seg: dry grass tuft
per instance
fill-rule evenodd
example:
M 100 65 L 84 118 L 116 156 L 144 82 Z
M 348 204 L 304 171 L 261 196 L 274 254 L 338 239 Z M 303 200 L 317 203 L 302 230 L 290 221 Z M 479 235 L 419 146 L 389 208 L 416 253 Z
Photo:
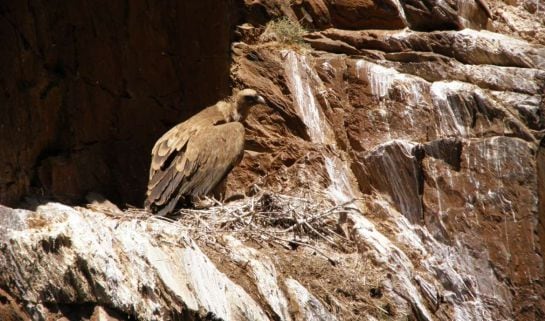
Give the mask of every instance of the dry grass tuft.
M 291 20 L 287 17 L 281 17 L 281 18 L 274 20 L 268 22 L 263 33 L 260 37 L 260 42 L 266 42 L 275 41 L 283 45 L 293 47 L 302 47 L 306 48 L 309 46 L 304 41 L 304 37 L 307 33 L 303 26 L 301 26 L 299 22 Z

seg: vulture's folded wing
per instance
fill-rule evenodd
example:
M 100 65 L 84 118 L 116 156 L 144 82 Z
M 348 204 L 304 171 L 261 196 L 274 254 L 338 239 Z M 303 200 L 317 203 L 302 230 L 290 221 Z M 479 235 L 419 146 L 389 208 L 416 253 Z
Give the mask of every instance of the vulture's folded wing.
M 163 170 L 169 167 L 174 157 L 177 157 L 180 152 L 183 152 L 189 139 L 195 135 L 203 128 L 213 126 L 220 123 L 224 120 L 222 115 L 218 111 L 216 107 L 217 104 L 203 110 L 186 121 L 179 124 L 172 128 L 161 137 L 157 141 L 152 150 L 152 159 L 150 169 L 150 182 L 157 171 Z
M 157 143 L 153 151 L 152 168 L 150 172 L 150 181 L 148 185 L 148 196 L 146 202 L 147 207 L 152 204 L 159 210 L 159 214 L 167 214 L 175 207 L 181 196 L 187 195 L 196 196 L 206 195 L 221 181 L 240 160 L 243 154 L 244 146 L 244 128 L 242 124 L 237 122 L 233 122 L 214 126 L 203 127 L 186 138 L 174 137 L 170 138 L 175 144 L 169 142 L 168 136 L 164 141 Z M 156 164 L 156 159 L 161 161 Z

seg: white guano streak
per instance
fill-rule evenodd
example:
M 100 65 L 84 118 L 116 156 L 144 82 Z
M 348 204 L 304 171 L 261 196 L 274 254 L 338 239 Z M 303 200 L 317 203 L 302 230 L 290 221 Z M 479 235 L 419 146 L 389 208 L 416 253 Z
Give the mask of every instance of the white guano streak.
M 310 138 L 312 142 L 320 144 L 330 143 L 335 150 L 335 144 L 334 140 L 328 141 L 332 130 L 326 121 L 320 105 L 317 101 L 312 90 L 311 80 L 319 87 L 324 87 L 319 77 L 308 64 L 306 56 L 302 56 L 292 51 L 285 53 L 287 62 L 285 67 L 289 85 L 295 99 L 295 107 L 303 122 L 307 126 Z M 327 190 L 327 194 L 332 200 L 338 204 L 342 204 L 351 201 L 355 197 L 350 183 L 348 169 L 342 160 L 335 156 L 325 155 L 324 164 L 331 183 Z M 324 67 L 329 68 L 333 68 L 330 63 L 325 62 Z
M 288 83 L 295 99 L 295 107 L 303 122 L 306 126 L 310 137 L 313 142 L 322 144 L 326 143 L 326 139 L 325 130 L 323 130 L 327 125 L 323 119 L 323 116 L 318 108 L 318 103 L 315 97 L 311 86 L 308 80 L 312 75 L 308 74 L 312 71 L 307 62 L 307 58 L 299 55 L 292 51 L 288 51 L 286 55 L 287 64 L 285 68 L 288 79 Z

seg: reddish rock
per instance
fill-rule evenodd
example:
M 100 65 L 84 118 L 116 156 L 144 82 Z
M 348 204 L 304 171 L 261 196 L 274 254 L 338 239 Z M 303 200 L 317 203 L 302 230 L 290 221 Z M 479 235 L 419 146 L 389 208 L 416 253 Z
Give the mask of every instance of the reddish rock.
M 357 257 L 366 263 L 365 270 L 383 276 L 379 290 L 390 298 L 395 316 L 427 320 L 541 320 L 545 315 L 543 250 L 545 246 L 545 156 L 543 140 L 545 128 L 545 48 L 539 32 L 545 25 L 531 1 L 514 3 L 463 1 L 412 2 L 334 1 L 245 1 L 241 20 L 254 24 L 238 30 L 242 40 L 253 39 L 251 44 L 233 43 L 229 62 L 230 28 L 237 16 L 226 2 L 218 9 L 216 2 L 155 4 L 145 10 L 141 3 L 90 8 L 75 3 L 54 8 L 41 3 L 4 5 L 2 36 L 6 44 L 1 56 L 14 63 L 1 66 L 2 105 L 11 109 L 1 114 L 0 131 L 0 202 L 14 204 L 32 188 L 68 203 L 95 189 L 118 202 L 140 202 L 143 196 L 151 145 L 165 129 L 230 92 L 229 79 L 234 87 L 254 87 L 267 99 L 267 105 L 252 110 L 247 120 L 246 153 L 242 162 L 228 177 L 230 194 L 253 194 L 259 188 L 340 204 L 357 197 L 357 211 L 343 213 L 342 232 L 357 244 Z M 314 49 L 276 43 L 257 43 L 258 34 L 269 19 L 284 15 L 316 30 L 304 38 Z M 320 300 L 336 303 L 336 292 Z M 531 43 L 506 35 L 521 36 Z M 477 31 L 466 27 L 496 31 Z
M 424 217 L 421 196 L 421 179 L 422 175 L 417 153 L 417 149 L 415 145 L 401 141 L 392 141 L 391 143 L 380 145 L 375 149 L 357 157 L 353 164 L 353 170 L 356 175 L 361 191 L 366 194 L 370 194 L 375 191 L 390 196 L 392 202 L 397 210 L 405 216 L 412 224 L 421 224 Z
M 313 145 L 327 155 L 328 147 L 338 150 L 347 157 L 358 183 L 355 188 L 364 193 L 367 214 L 384 234 L 395 234 L 402 218 L 430 233 L 432 244 L 450 247 L 470 261 L 457 276 L 437 262 L 427 265 L 427 277 L 435 278 L 442 294 L 453 293 L 445 302 L 464 302 L 467 315 L 483 314 L 483 319 L 519 318 L 536 321 L 545 311 L 544 301 L 531 293 L 545 293 L 540 281 L 545 275 L 539 240 L 542 231 L 537 222 L 540 212 L 538 173 L 541 165 L 535 159 L 541 134 L 542 103 L 539 94 L 544 89 L 543 72 L 538 68 L 543 62 L 542 48 L 492 34 L 469 31 L 425 33 L 327 30 L 320 34 L 334 41 L 341 41 L 364 53 L 372 50 L 375 54 L 360 58 L 324 53 L 295 53 L 310 67 L 301 74 L 301 89 L 310 83 L 315 100 L 307 100 L 307 105 L 319 107 L 327 118 L 321 129 L 333 127 L 334 139 L 325 144 L 313 134 L 305 115 L 294 107 L 306 96 L 289 86 L 288 69 L 282 67 L 291 51 L 268 48 L 246 47 L 235 55 L 235 83 L 262 87 L 279 117 L 292 121 L 281 146 L 294 146 L 298 153 L 312 153 Z M 323 172 L 319 157 L 308 163 L 283 164 L 288 175 L 282 189 L 294 193 L 309 187 L 295 173 L 307 179 L 310 171 Z M 279 147 L 262 140 L 259 158 L 251 154 L 243 160 L 246 177 L 255 163 L 260 163 L 259 172 L 267 172 L 268 163 L 257 160 L 277 153 Z M 487 302 L 485 310 L 479 312 L 470 307 L 472 298 L 484 293 L 496 293 L 495 299 L 480 297 Z M 447 321 L 456 317 L 440 307 L 437 317 Z M 409 255 L 420 255 L 412 240 L 404 250 Z M 313 181 L 325 189 L 336 180 L 330 178 Z M 462 49 L 470 39 L 477 46 L 470 49 L 471 54 Z M 263 180 L 260 184 L 278 187 L 277 183 Z M 270 122 L 269 130 L 276 132 L 281 128 Z M 290 119 L 297 114 L 303 124 Z M 422 291 L 429 291 L 429 286 L 422 283 Z M 251 133 L 250 141 L 259 140 Z M 422 264 L 416 258 L 412 264 Z
M 487 24 L 488 18 L 493 17 L 486 1 L 482 0 L 456 1 L 458 0 L 436 1 L 412 1 L 400 0 L 407 22 L 411 29 L 428 31 L 435 30 L 445 30 L 454 29 L 459 30 L 464 28 L 483 29 Z
M 229 94 L 229 50 L 232 28 L 236 20 L 236 9 L 227 2 L 219 4 L 215 1 L 194 2 L 180 1 L 169 4 L 147 4 L 141 1 L 124 4 L 90 5 L 83 2 L 73 2 L 53 5 L 42 1 L 27 3 L 8 1 L 1 7 L 0 36 L 4 44 L 0 55 L 5 63 L 1 64 L 0 125 L 0 203 L 14 205 L 33 187 L 44 190 L 47 196 L 68 201 L 80 201 L 85 193 L 96 189 L 121 204 L 141 205 L 144 195 L 149 165 L 149 152 L 155 140 L 170 127 L 193 114 L 201 108 Z M 41 181 L 38 172 L 48 171 L 49 164 L 60 158 L 64 159 L 62 167 L 54 166 L 59 176 L 52 187 Z M 63 168 L 71 182 L 64 188 Z
M 342 29 L 365 29 L 369 28 L 392 29 L 399 29 L 406 26 L 399 2 L 394 0 L 390 1 L 356 0 L 329 0 L 328 4 L 333 26 Z

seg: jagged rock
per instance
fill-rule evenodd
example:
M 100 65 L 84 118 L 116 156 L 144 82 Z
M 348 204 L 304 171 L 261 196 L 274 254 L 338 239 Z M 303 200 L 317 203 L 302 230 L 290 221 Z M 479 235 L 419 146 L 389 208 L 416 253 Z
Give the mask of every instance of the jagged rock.
M 402 28 L 407 25 L 401 6 L 399 1 L 395 0 L 389 1 L 383 1 L 379 6 L 376 1 L 364 0 L 339 0 L 331 1 L 327 1 L 332 21 L 332 25 L 338 28 L 345 29 L 359 29 L 374 28 L 397 29 Z
M 330 39 L 342 41 L 355 48 L 378 50 L 389 52 L 416 51 L 431 52 L 454 58 L 465 64 L 480 65 L 492 65 L 542 69 L 545 65 L 545 50 L 543 46 L 530 44 L 524 41 L 503 35 L 486 31 L 477 31 L 470 29 L 465 29 L 461 31 L 442 31 L 426 32 L 371 30 L 354 31 L 335 29 L 327 29 L 318 33 Z
M 464 1 L 460 0 L 438 1 L 416 1 L 392 0 L 384 1 L 362 0 L 301 0 L 288 3 L 282 0 L 269 0 L 255 1 L 245 0 L 246 5 L 254 11 L 259 7 L 271 17 L 277 17 L 283 15 L 295 20 L 300 20 L 303 24 L 317 28 L 332 27 L 351 30 L 378 28 L 379 29 L 398 29 L 409 27 L 414 30 L 438 30 L 472 28 L 481 30 L 487 26 L 488 19 L 493 16 L 486 0 L 476 0 Z M 254 19 L 258 20 L 258 15 L 254 13 Z
M 394 270 L 397 276 L 383 285 L 388 292 L 400 301 L 412 305 L 420 319 L 505 320 L 519 317 L 538 318 L 544 311 L 543 301 L 536 297 L 530 304 L 509 293 L 512 288 L 517 293 L 544 292 L 538 281 L 523 282 L 519 277 L 525 263 L 537 268 L 525 270 L 533 281 L 544 276 L 537 243 L 521 235 L 534 235 L 539 229 L 535 219 L 540 216 L 537 177 L 539 162 L 534 161 L 542 130 L 543 58 L 543 47 L 493 33 L 475 31 L 420 33 L 405 31 L 347 31 L 329 29 L 308 38 L 343 42 L 347 45 L 320 46 L 323 51 L 333 47 L 332 53 L 318 52 L 307 53 L 269 48 L 244 47 L 235 57 L 235 81 L 249 85 L 262 84 L 278 115 L 299 115 L 307 134 L 299 132 L 300 127 L 287 126 L 291 137 L 286 143 L 302 147 L 298 139 L 309 140 L 323 150 L 333 149 L 338 158 L 348 162 L 347 177 L 356 177 L 343 182 L 334 175 L 321 183 L 326 188 L 330 182 L 337 182 L 349 195 L 360 189 L 365 196 L 366 220 L 358 216 L 350 216 L 351 233 L 363 252 L 374 258 L 383 273 Z M 278 153 L 280 147 L 264 142 L 259 158 Z M 288 168 L 304 172 L 305 168 L 320 171 L 322 166 L 312 162 L 302 167 L 285 164 Z M 446 263 L 452 250 L 460 253 L 453 271 Z M 426 281 L 412 279 L 412 270 L 423 270 Z M 358 49 L 363 56 L 346 56 L 347 48 Z M 298 70 L 298 87 L 290 85 L 294 70 Z M 304 187 L 299 180 L 292 179 L 288 185 Z M 248 155 L 244 162 L 255 163 L 254 155 Z M 493 301 L 481 293 L 497 293 Z M 516 217 L 533 218 L 533 223 Z M 444 304 L 454 306 L 450 313 Z M 512 157 L 506 157 L 505 151 L 511 151 Z M 249 141 L 257 140 L 252 132 Z M 528 262 L 513 265 L 506 262 Z M 406 244 L 401 246 L 389 239 Z
M 492 18 L 492 14 L 485 0 L 466 1 L 462 0 L 434 1 L 413 1 L 399 0 L 403 7 L 403 13 L 411 29 L 416 30 L 425 30 L 429 31 L 434 30 L 457 29 L 470 28 L 479 30 L 484 28 L 487 24 L 488 18 Z
M 3 96 L 11 110 L 1 114 L 0 202 L 13 204 L 30 190 L 66 201 L 78 199 L 95 190 L 116 201 L 141 201 L 150 145 L 165 128 L 194 113 L 198 103 L 227 95 L 230 74 L 234 86 L 256 88 L 269 102 L 249 114 L 245 158 L 227 179 L 228 190 L 247 193 L 250 204 L 257 190 L 267 190 L 343 208 L 325 225 L 344 241 L 334 246 L 324 238 L 313 239 L 314 249 L 304 248 L 288 239 L 288 248 L 258 244 L 232 236 L 217 237 L 222 251 L 211 250 L 205 240 L 192 241 L 179 225 L 151 219 L 120 217 L 120 210 L 104 200 L 91 205 L 91 210 L 49 204 L 34 211 L 3 209 L 0 218 L 1 257 L 0 312 L 12 318 L 66 317 L 70 313 L 89 318 L 136 316 L 146 320 L 187 313 L 194 318 L 309 320 L 415 319 L 421 320 L 541 320 L 545 316 L 544 218 L 545 54 L 542 9 L 536 1 L 392 1 L 246 0 L 236 8 L 207 1 L 199 5 L 181 1 L 170 6 L 154 4 L 144 11 L 141 3 L 84 10 L 78 2 L 54 9 L 41 3 L 9 3 L 0 8 L 6 41 L 5 61 L 16 61 L 2 70 Z M 267 20 L 284 15 L 313 30 L 303 38 L 312 48 L 257 42 Z M 239 39 L 249 43 L 230 43 L 229 24 L 249 22 L 238 29 Z M 206 12 L 206 19 L 194 29 L 200 12 Z
M 269 320 L 262 307 L 245 290 L 219 271 L 179 225 L 148 217 L 119 219 L 97 212 L 81 208 L 72 208 L 58 204 L 52 203 L 40 207 L 34 212 L 1 208 L 0 268 L 3 272 L 0 278 L 0 284 L 7 285 L 28 314 L 34 319 L 47 319 L 49 314 L 58 306 L 69 305 L 74 307 L 86 305 L 111 308 L 120 313 L 140 320 L 201 319 L 208 317 L 224 320 Z M 257 251 L 244 246 L 234 239 L 230 239 L 229 247 L 234 260 L 243 265 L 249 260 L 258 289 L 280 320 L 292 320 L 288 311 L 288 300 L 296 300 L 305 313 L 332 320 L 327 311 L 299 284 L 291 286 L 296 280 L 289 280 L 289 292 L 285 292 L 279 288 L 274 266 L 258 256 Z M 108 314 L 104 311 L 95 311 L 95 315 Z
M 522 1 L 509 1 L 508 3 L 501 1 L 493 1 L 489 2 L 491 9 L 495 14 L 496 19 L 490 22 L 489 30 L 521 38 L 531 43 L 536 43 L 545 44 L 544 19 L 538 12 L 543 11 L 542 6 L 539 2 L 535 2 L 530 0 Z
M 368 194 L 375 190 L 390 196 L 398 211 L 405 215 L 411 223 L 418 224 L 423 218 L 423 214 L 422 203 L 420 197 L 421 184 L 420 179 L 421 176 L 420 169 L 416 155 L 416 145 L 401 141 L 393 141 L 380 146 L 364 155 L 359 156 L 354 163 L 353 168 L 359 183 L 362 192 Z
M 74 305 L 88 303 L 114 308 L 126 315 L 143 320 L 161 320 L 179 317 L 197 319 L 207 314 L 226 320 L 267 320 L 263 311 L 246 292 L 223 275 L 185 234 L 175 225 L 157 220 L 150 221 L 131 219 L 118 221 L 98 212 L 82 209 L 75 209 L 58 204 L 40 206 L 35 212 L 2 208 L 1 225 L 2 232 L 0 265 L 3 272 L 0 280 L 0 284 L 13 284 L 11 291 L 23 302 L 33 318 L 46 319 L 49 305 L 64 304 Z

